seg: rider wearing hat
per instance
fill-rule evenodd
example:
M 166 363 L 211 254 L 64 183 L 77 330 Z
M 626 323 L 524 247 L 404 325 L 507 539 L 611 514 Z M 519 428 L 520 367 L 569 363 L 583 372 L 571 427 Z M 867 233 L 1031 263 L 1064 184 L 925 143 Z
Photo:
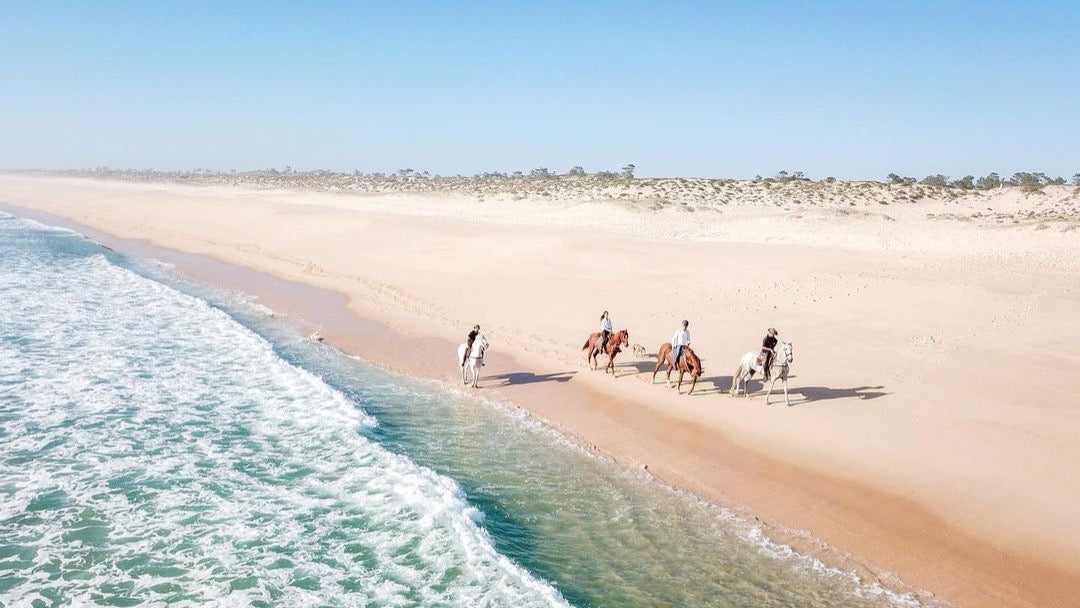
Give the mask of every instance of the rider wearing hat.
M 764 380 L 770 379 L 771 373 L 771 363 L 775 355 L 775 347 L 778 342 L 778 331 L 774 328 L 769 328 L 762 342 L 762 354 L 764 358 Z

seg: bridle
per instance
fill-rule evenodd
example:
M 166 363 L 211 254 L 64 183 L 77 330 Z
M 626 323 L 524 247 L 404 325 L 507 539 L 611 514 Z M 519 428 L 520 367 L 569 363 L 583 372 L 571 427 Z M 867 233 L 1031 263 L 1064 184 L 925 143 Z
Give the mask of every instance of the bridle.
M 483 361 L 485 351 L 488 346 L 486 338 L 481 335 L 474 345 L 473 353 L 469 356 L 476 361 Z

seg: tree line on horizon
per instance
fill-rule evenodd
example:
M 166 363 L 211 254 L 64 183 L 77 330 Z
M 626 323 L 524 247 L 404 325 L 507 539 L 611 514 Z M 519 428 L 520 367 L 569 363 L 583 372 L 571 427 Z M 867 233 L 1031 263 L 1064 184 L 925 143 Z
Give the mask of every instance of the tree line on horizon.
M 284 169 L 273 168 L 239 171 L 233 168 L 227 171 L 198 168 L 192 170 L 164 171 L 152 169 L 118 169 L 105 166 L 96 167 L 92 169 L 43 171 L 45 172 L 153 175 L 261 175 L 284 176 L 347 176 L 380 179 L 391 179 L 398 178 L 413 179 L 466 178 L 470 177 L 460 174 L 448 176 L 406 168 L 400 169 L 394 172 L 371 172 L 367 173 L 357 170 L 350 173 L 321 169 L 297 171 L 287 164 Z M 584 177 L 590 177 L 612 179 L 631 179 L 635 177 L 636 165 L 629 163 L 618 170 L 601 170 L 589 174 L 582 166 L 571 167 L 567 172 L 562 174 L 544 167 L 539 167 L 526 172 L 518 170 L 507 173 L 498 171 L 478 173 L 470 176 L 477 179 L 550 179 Z
M 911 186 L 915 184 L 941 188 L 953 188 L 961 190 L 989 190 L 1006 186 L 1017 186 L 1026 191 L 1037 191 L 1046 186 L 1055 185 L 1067 185 L 1080 186 L 1080 172 L 1074 174 L 1069 182 L 1063 177 L 1052 178 L 1042 172 L 1016 172 L 1009 178 L 1002 178 L 997 172 L 991 172 L 985 176 L 976 178 L 973 174 L 952 180 L 944 174 L 929 174 L 920 180 L 913 177 L 907 177 L 894 173 L 889 173 L 884 184 Z M 774 177 L 755 176 L 752 182 L 781 183 L 799 181 L 812 182 L 802 171 L 789 172 L 781 169 Z M 832 183 L 837 181 L 835 177 L 827 177 L 820 181 Z
M 989 190 L 1006 186 L 1017 186 L 1026 191 L 1037 191 L 1048 185 L 1064 185 L 1068 183 L 1064 177 L 1051 178 L 1042 172 L 1016 172 L 1009 178 L 1003 180 L 997 172 L 992 172 L 979 178 L 969 175 L 955 179 L 951 179 L 947 176 L 942 174 L 929 175 L 918 181 L 913 177 L 904 177 L 894 173 L 888 174 L 887 179 L 890 185 L 913 185 L 917 183 L 924 185 L 945 188 L 954 188 L 962 190 Z M 1080 171 L 1072 176 L 1071 185 L 1080 186 Z
M 882 184 L 907 186 L 920 185 L 961 190 L 990 190 L 1006 186 L 1019 187 L 1028 192 L 1038 191 L 1047 186 L 1080 185 L 1080 172 L 1074 174 L 1070 180 L 1060 177 L 1051 177 L 1043 172 L 1015 172 L 1010 178 L 1002 178 L 996 171 L 980 177 L 969 175 L 954 179 L 942 174 L 932 174 L 919 179 L 894 173 L 888 174 Z M 270 168 L 250 171 L 197 169 L 185 171 L 159 171 L 152 169 L 117 169 L 102 167 L 86 170 L 45 172 L 156 176 L 178 176 L 251 175 L 296 177 L 343 176 L 378 179 L 438 179 L 447 178 L 468 179 L 463 175 L 446 176 L 405 168 L 389 173 L 377 172 L 365 173 L 358 170 L 349 173 L 326 170 L 310 170 L 298 171 L 287 165 L 284 169 Z M 470 178 L 493 180 L 515 180 L 519 179 L 552 180 L 567 178 L 634 179 L 636 167 L 632 162 L 617 170 L 601 170 L 589 174 L 582 166 L 575 166 L 561 174 L 543 166 L 527 171 L 502 172 L 498 171 L 477 173 Z M 764 177 L 760 174 L 748 181 L 760 183 L 814 182 L 804 172 L 780 170 L 774 176 Z M 836 177 L 826 177 L 817 181 L 833 183 L 838 181 Z M 848 180 L 870 182 L 875 180 Z
M 545 167 L 538 167 L 526 172 L 519 170 L 507 173 L 498 171 L 477 173 L 470 177 L 478 179 L 546 179 L 575 178 L 592 177 L 606 179 L 634 179 L 636 167 L 633 163 L 629 163 L 617 171 L 605 170 L 589 173 L 581 166 L 571 167 L 566 173 L 560 174 Z M 437 178 L 444 177 L 437 174 L 432 174 L 427 171 L 419 171 L 409 168 L 405 168 L 389 174 L 380 172 L 368 173 L 354 171 L 352 176 L 359 177 L 382 178 Z M 459 174 L 452 177 L 461 178 L 467 177 Z

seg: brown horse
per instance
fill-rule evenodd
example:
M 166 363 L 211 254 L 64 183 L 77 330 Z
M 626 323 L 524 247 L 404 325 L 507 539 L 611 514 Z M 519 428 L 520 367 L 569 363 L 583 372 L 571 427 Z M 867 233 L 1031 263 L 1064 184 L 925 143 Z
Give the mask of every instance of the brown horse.
M 684 374 L 690 372 L 692 383 L 688 394 L 692 394 L 697 381 L 703 372 L 701 360 L 688 345 L 684 350 L 679 362 L 679 372 L 677 389 L 681 395 L 681 386 Z M 674 361 L 673 348 L 671 343 L 663 343 L 660 348 L 657 357 L 657 362 L 651 382 L 655 383 L 655 377 L 662 365 L 667 364 L 667 381 L 670 387 L 671 383 L 671 373 L 675 366 Z
M 614 360 L 617 354 L 622 351 L 620 347 L 629 345 L 629 336 L 628 331 L 624 329 L 611 335 L 604 350 L 608 354 L 609 358 L 608 362 L 605 368 L 605 372 L 610 371 L 614 376 L 615 372 Z M 591 369 L 595 371 L 597 363 L 597 356 L 601 353 L 600 342 L 600 332 L 592 333 L 582 348 L 583 351 L 587 351 L 587 361 Z

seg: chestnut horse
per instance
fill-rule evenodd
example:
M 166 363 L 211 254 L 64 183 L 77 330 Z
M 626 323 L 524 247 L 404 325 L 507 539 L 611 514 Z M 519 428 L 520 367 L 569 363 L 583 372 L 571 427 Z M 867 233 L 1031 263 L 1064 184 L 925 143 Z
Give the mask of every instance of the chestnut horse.
M 620 346 L 627 346 L 629 343 L 629 332 L 625 329 L 611 335 L 604 350 L 608 354 L 609 358 L 607 365 L 605 367 L 605 373 L 609 371 L 614 375 L 615 371 L 614 361 L 616 356 L 621 350 Z M 597 332 L 590 335 L 585 344 L 583 345 L 582 350 L 588 352 L 587 359 L 591 370 L 595 370 L 597 363 L 597 356 L 601 353 L 600 344 L 601 333 Z
M 684 374 L 690 372 L 692 383 L 688 395 L 693 393 L 696 382 L 703 372 L 701 360 L 688 345 L 684 350 L 679 362 L 679 372 L 677 389 L 681 395 L 681 386 Z M 660 348 L 657 357 L 657 361 L 651 381 L 655 384 L 655 377 L 662 365 L 667 364 L 667 381 L 670 388 L 671 384 L 671 372 L 675 366 L 672 343 L 663 343 Z

